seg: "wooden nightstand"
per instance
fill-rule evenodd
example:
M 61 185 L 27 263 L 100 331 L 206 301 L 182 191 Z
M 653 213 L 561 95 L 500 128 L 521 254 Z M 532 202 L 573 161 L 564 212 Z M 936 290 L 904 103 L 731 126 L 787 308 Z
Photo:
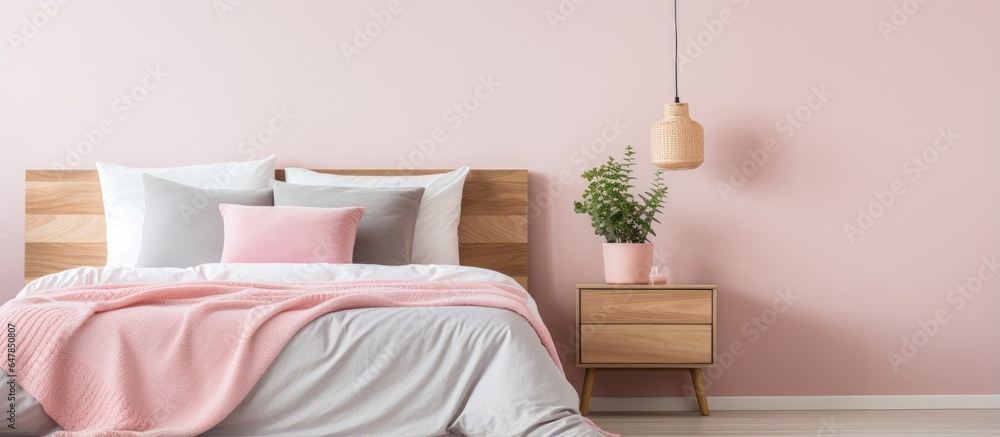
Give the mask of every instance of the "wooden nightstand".
M 653 369 L 689 369 L 702 416 L 709 415 L 701 369 L 715 366 L 716 322 L 716 285 L 665 285 L 661 286 L 639 285 L 628 286 L 583 284 L 576 286 L 577 297 L 576 316 L 578 332 L 576 349 L 577 367 L 587 368 L 580 404 L 581 414 L 588 414 L 590 398 L 597 369 L 623 369 L 630 368 Z

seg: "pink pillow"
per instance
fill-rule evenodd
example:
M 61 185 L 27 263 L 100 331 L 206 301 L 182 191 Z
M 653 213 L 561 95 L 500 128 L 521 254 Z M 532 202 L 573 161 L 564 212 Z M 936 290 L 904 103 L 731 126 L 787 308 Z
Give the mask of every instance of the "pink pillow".
M 351 263 L 358 223 L 366 209 L 362 207 L 324 208 L 281 206 L 245 206 L 230 204 L 219 204 L 224 223 L 224 243 L 221 263 Z

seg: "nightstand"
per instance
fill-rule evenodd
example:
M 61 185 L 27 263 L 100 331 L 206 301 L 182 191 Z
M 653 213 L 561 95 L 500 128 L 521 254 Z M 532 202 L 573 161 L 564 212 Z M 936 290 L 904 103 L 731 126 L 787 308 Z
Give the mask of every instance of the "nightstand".
M 596 285 L 584 284 L 576 286 L 577 354 L 577 367 L 586 368 L 586 374 L 580 402 L 580 413 L 587 415 L 597 369 L 689 369 L 701 414 L 708 417 L 709 412 L 701 369 L 715 366 L 716 322 L 716 285 Z

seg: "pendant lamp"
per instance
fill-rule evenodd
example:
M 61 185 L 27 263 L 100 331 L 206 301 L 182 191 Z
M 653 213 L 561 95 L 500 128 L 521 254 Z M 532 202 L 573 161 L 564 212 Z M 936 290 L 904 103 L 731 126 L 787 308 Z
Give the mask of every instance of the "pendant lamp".
M 652 160 L 656 167 L 666 170 L 684 170 L 698 168 L 704 161 L 704 130 L 700 124 L 690 118 L 688 103 L 681 103 L 679 98 L 678 75 L 678 47 L 677 16 L 677 0 L 674 0 L 674 26 L 675 48 L 674 58 L 675 70 L 675 95 L 674 102 L 665 104 L 665 117 L 653 125 L 650 132 L 650 140 Z

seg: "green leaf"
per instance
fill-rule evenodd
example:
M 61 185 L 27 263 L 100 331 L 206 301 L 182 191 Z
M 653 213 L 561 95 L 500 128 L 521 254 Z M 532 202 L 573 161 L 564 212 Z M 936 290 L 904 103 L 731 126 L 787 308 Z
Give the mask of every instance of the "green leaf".
M 656 235 L 652 228 L 652 223 L 661 223 L 655 216 L 662 212 L 662 206 L 666 200 L 667 188 L 663 182 L 661 170 L 655 170 L 649 188 L 644 192 L 632 194 L 634 187 L 632 181 L 637 180 L 632 171 L 636 165 L 635 150 L 631 145 L 627 145 L 621 161 L 616 160 L 614 156 L 609 156 L 606 163 L 584 171 L 582 177 L 589 182 L 584 191 L 582 201 L 573 202 L 574 213 L 589 215 L 596 234 L 605 238 L 609 242 L 626 242 L 639 243 L 647 240 L 649 235 Z

